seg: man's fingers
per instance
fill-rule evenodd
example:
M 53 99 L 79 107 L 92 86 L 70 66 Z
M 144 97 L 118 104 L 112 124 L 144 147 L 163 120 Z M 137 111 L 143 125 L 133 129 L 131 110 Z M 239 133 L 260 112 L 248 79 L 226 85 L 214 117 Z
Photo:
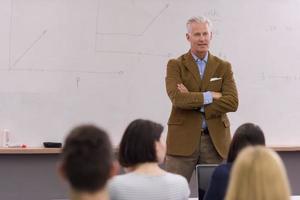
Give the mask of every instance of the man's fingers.
M 181 83 L 179 84 L 177 84 L 177 89 L 182 93 L 188 93 L 189 92 L 187 88 Z
M 182 88 L 187 88 L 182 84 L 177 84 L 178 89 L 179 87 Z

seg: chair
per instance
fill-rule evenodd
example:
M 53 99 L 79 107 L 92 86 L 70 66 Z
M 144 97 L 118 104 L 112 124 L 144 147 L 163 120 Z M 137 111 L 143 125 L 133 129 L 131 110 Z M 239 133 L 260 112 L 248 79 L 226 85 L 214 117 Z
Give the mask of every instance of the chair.
M 219 164 L 199 164 L 197 165 L 196 166 L 196 175 L 198 187 L 198 196 L 199 200 L 202 200 L 204 196 L 206 191 L 208 188 L 210 181 L 210 179 L 214 170 L 218 165 Z

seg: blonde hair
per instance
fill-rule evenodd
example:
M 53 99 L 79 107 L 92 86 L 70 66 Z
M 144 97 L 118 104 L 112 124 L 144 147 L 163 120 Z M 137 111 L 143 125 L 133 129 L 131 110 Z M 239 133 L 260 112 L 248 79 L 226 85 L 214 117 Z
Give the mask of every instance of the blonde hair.
M 254 147 L 247 147 L 238 155 L 237 159 L 234 164 L 231 172 L 229 185 L 227 190 L 227 194 L 225 200 L 290 200 L 290 188 L 285 168 L 279 156 L 273 151 L 267 148 L 260 146 Z

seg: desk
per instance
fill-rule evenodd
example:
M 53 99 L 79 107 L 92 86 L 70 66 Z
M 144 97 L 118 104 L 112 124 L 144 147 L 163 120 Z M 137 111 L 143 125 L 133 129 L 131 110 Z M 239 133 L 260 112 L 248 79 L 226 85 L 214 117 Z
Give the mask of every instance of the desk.
M 61 148 L 0 148 L 0 154 L 57 154 L 61 153 Z
M 67 199 L 67 187 L 60 179 L 57 175 L 56 168 L 57 163 L 61 150 L 60 148 L 0 148 L 0 199 L 11 200 L 20 200 L 24 199 L 37 200 L 45 199 L 49 200 L 56 199 Z M 292 147 L 281 146 L 277 147 L 271 147 L 279 153 L 286 167 L 290 181 L 293 195 L 300 195 L 300 173 L 298 173 L 300 166 L 300 147 Z M 197 189 L 196 180 L 191 180 L 191 191 L 192 197 L 197 197 Z M 300 200 L 299 196 L 297 200 Z
M 267 146 L 277 152 L 300 152 L 300 146 Z
M 7 200 L 44 200 L 67 199 L 67 187 L 58 176 L 56 171 L 57 162 L 59 159 L 61 149 L 29 148 L 0 148 L 0 199 Z
M 291 200 L 300 200 L 300 196 L 291 196 Z M 189 200 L 198 200 L 198 198 L 189 198 Z

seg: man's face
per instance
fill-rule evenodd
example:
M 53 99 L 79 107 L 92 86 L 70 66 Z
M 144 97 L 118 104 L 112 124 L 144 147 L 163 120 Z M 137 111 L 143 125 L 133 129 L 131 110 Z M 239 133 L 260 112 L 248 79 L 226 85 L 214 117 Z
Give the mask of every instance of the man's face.
M 186 35 L 187 40 L 190 42 L 191 46 L 191 51 L 198 56 L 200 56 L 202 59 L 205 55 L 207 51 L 208 53 L 209 47 L 209 45 L 212 38 L 212 34 L 211 31 L 210 31 L 207 23 L 198 23 L 194 22 L 189 25 L 189 31 Z

